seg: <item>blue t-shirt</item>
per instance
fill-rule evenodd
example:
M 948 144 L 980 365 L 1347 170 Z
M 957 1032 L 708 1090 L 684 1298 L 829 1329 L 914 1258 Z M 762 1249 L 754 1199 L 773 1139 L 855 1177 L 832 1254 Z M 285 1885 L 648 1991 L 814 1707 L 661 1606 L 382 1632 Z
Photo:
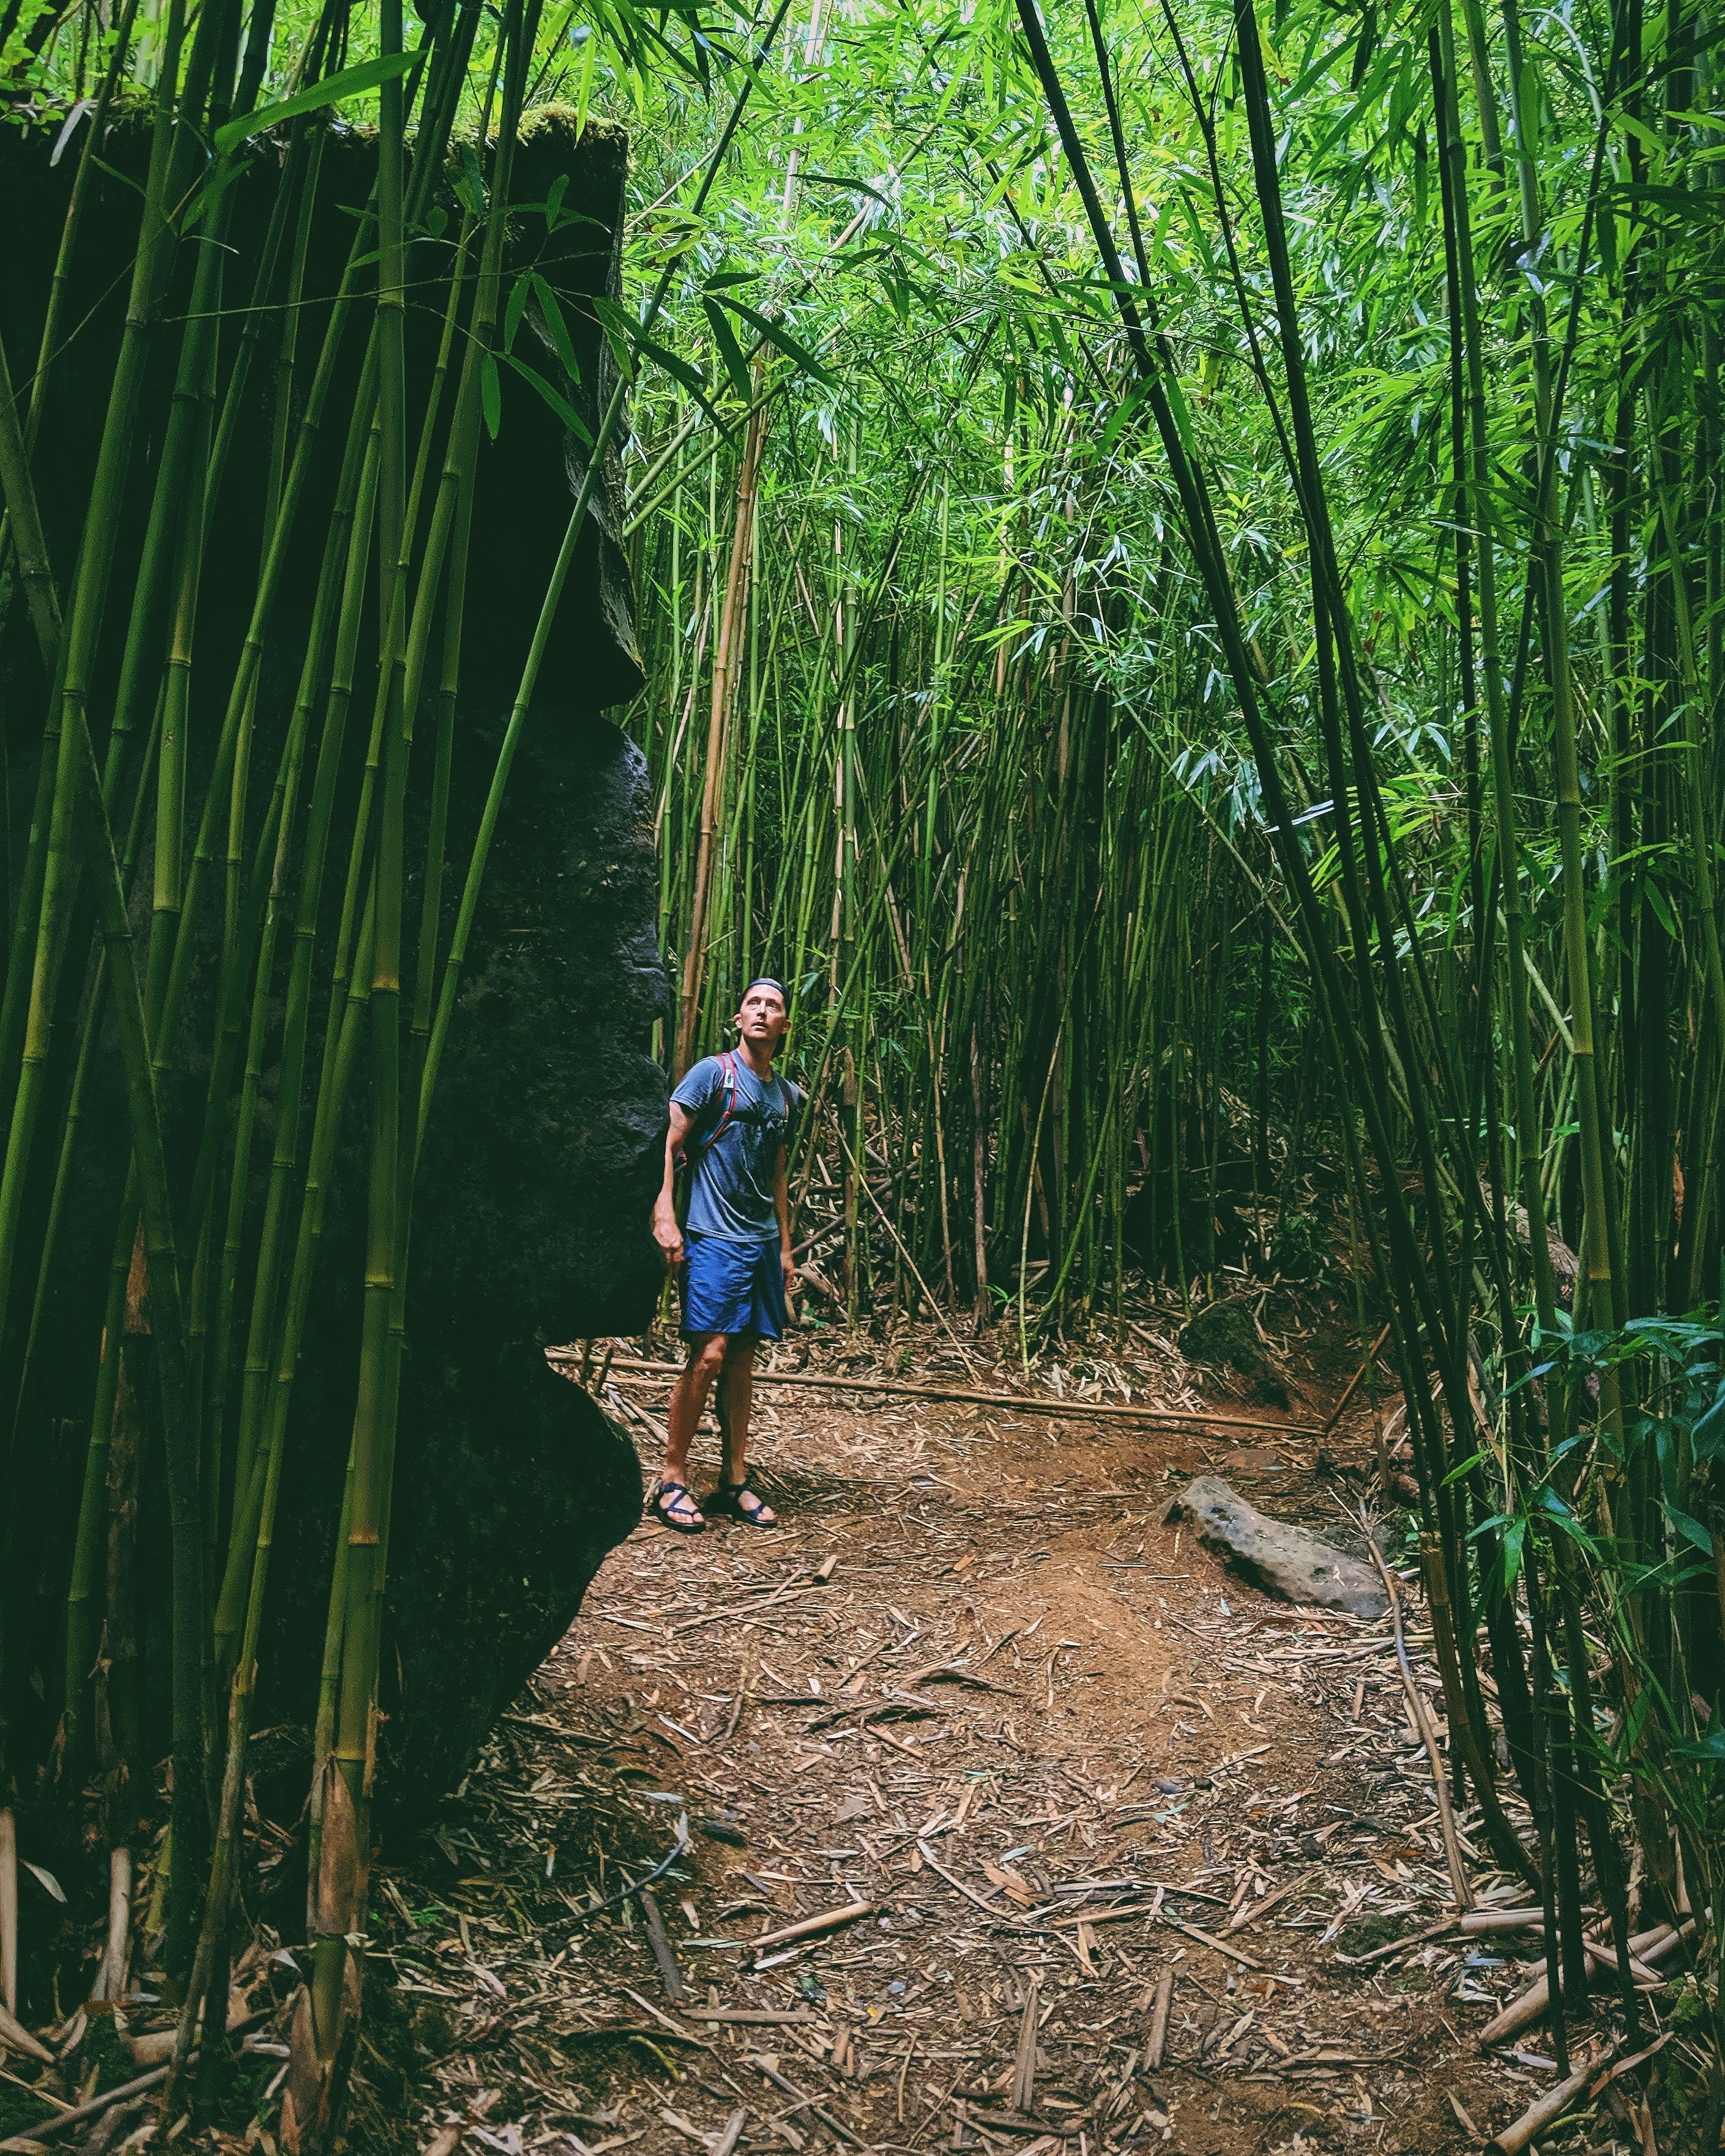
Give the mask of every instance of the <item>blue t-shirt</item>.
M 693 1065 L 670 1096 L 693 1120 L 686 1149 L 692 1163 L 686 1232 L 742 1243 L 770 1243 L 779 1234 L 773 1196 L 779 1156 L 788 1142 L 798 1097 L 795 1089 L 775 1075 L 763 1085 L 739 1052 L 730 1058 L 736 1088 L 730 1117 L 716 1142 L 707 1142 L 724 1111 L 725 1071 L 720 1057 L 706 1057 Z

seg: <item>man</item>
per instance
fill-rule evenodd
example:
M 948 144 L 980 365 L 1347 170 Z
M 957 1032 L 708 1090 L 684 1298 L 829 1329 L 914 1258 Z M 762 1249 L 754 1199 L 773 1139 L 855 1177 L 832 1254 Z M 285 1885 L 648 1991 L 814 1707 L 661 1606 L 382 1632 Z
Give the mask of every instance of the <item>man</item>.
M 688 1363 L 671 1395 L 664 1469 L 650 1509 L 665 1526 L 680 1533 L 699 1533 L 707 1523 L 686 1481 L 690 1450 L 701 1414 L 715 1383 L 724 1456 L 721 1480 L 708 1505 L 751 1527 L 773 1527 L 778 1517 L 747 1483 L 746 1456 L 756 1343 L 782 1337 L 788 1292 L 796 1285 L 785 1163 L 796 1091 L 773 1073 L 773 1059 L 788 1028 L 788 995 L 779 981 L 764 977 L 750 983 L 734 1024 L 740 1037 L 737 1050 L 696 1063 L 672 1093 L 663 1187 L 655 1206 L 653 1232 L 671 1268 L 680 1270 L 683 1337 L 689 1344 Z M 673 1181 L 680 1155 L 686 1152 L 691 1170 L 686 1227 L 679 1228 Z

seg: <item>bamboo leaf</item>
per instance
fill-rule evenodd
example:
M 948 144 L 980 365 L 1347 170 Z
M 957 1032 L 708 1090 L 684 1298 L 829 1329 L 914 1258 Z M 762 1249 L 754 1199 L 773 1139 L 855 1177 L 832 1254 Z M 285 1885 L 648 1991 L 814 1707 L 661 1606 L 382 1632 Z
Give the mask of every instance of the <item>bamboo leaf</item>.
M 649 338 L 637 333 L 634 341 L 639 352 L 650 357 L 687 389 L 716 424 L 724 424 L 707 393 L 706 386 L 699 372 L 680 357 Z
M 54 1875 L 41 1866 L 28 1860 L 19 1859 L 22 1864 L 39 1881 L 54 1900 L 63 1904 L 68 1901 L 65 1892 Z
M 829 388 L 836 389 L 839 385 L 831 372 L 783 326 L 728 294 L 721 297 L 721 304 L 730 308 L 769 341 L 788 355 L 801 368 Z
M 536 270 L 529 273 L 534 295 L 539 301 L 542 315 L 557 354 L 572 384 L 579 385 L 582 377 L 579 363 L 557 295 L 544 277 Z
M 501 417 L 501 383 L 495 357 L 487 352 L 481 361 L 481 389 L 483 415 L 488 435 L 494 440 L 497 438 Z
M 748 363 L 724 311 L 710 298 L 703 299 L 703 309 L 711 329 L 715 342 L 734 388 L 745 404 L 751 400 L 751 388 Z
M 506 363 L 531 385 L 570 430 L 588 447 L 591 447 L 593 438 L 588 428 L 573 408 L 548 381 L 530 365 L 516 356 L 506 352 L 501 355 Z
M 1706 1527 L 1691 1515 L 1670 1502 L 1661 1499 L 1661 1509 L 1672 1526 L 1700 1552 L 1709 1557 L 1713 1556 L 1715 1548 L 1713 1537 Z
M 451 180 L 452 190 L 464 209 L 475 218 L 482 218 L 485 213 L 487 196 L 482 170 L 475 149 L 471 142 L 464 141 L 459 145 L 459 156 L 460 170 Z
M 626 309 L 609 298 L 599 297 L 593 301 L 595 313 L 611 349 L 617 367 L 626 380 L 633 381 L 636 370 L 636 349 L 639 337 L 639 326 Z
M 531 289 L 531 271 L 524 271 L 515 281 L 506 305 L 501 350 L 506 354 L 511 351 Z
M 359 95 L 403 75 L 413 67 L 420 56 L 415 51 L 385 54 L 325 79 L 289 98 L 236 118 L 216 131 L 213 142 L 219 155 L 227 156 L 251 137 L 288 119 Z
M 1125 429 L 1136 416 L 1144 402 L 1146 393 L 1141 384 L 1117 404 L 1110 418 L 1097 446 L 1097 455 L 1105 459 Z

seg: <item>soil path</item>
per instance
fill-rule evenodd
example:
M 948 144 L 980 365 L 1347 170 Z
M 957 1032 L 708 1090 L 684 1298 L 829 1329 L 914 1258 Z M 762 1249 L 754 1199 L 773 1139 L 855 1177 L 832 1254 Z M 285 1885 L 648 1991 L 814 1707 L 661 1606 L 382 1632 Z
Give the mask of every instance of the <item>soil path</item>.
M 1487 2134 L 1551 2085 L 1537 2030 L 1522 2061 L 1484 2058 L 1470 2033 L 1523 1977 L 1492 1941 L 1435 1941 L 1359 1966 L 1372 1946 L 1438 1924 L 1451 1906 L 1428 1763 L 1409 1727 L 1387 1625 L 1288 1608 L 1232 1578 L 1162 1511 L 1186 1476 L 1214 1468 L 1270 1512 L 1343 1530 L 1340 1500 L 1305 1469 L 1311 1443 L 1244 1447 L 1164 1431 L 782 1389 L 762 1398 L 760 1462 L 783 1531 L 720 1525 L 692 1539 L 646 1527 L 606 1563 L 577 1623 L 444 1814 L 425 1860 L 387 1876 L 398 1984 L 422 2046 L 444 2051 L 419 2146 L 668 2155 L 742 2150 L 971 2148 L 985 2156 L 1446 2148 L 1467 2143 L 1455 2103 Z M 657 1958 L 637 1905 L 583 1913 L 665 1856 L 685 1815 L 691 1844 L 656 1890 L 665 1942 Z M 815 1938 L 752 1942 L 860 1901 L 868 1911 Z M 1147 2061 L 1158 1982 L 1173 1977 L 1164 2062 Z M 664 1389 L 636 1379 L 628 1392 L 646 1451 Z M 1488 1899 L 1523 1899 L 1481 1856 L 1472 1882 Z

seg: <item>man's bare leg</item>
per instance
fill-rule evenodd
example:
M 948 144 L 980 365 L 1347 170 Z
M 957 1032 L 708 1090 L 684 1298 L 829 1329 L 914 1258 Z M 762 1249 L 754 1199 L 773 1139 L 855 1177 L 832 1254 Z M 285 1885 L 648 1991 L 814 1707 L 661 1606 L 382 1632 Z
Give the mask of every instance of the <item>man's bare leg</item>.
M 752 1337 L 739 1337 L 730 1340 L 719 1379 L 717 1414 L 721 1435 L 724 1481 L 739 1492 L 747 1489 L 747 1448 L 752 1409 L 756 1342 Z M 771 1525 L 777 1518 L 772 1508 L 762 1502 L 757 1513 L 752 1512 L 753 1524 Z
M 687 1363 L 673 1389 L 667 1413 L 667 1441 L 661 1480 L 687 1485 L 690 1453 L 701 1415 L 716 1379 L 726 1365 L 729 1336 L 709 1332 L 696 1336 L 691 1340 Z M 677 1502 L 678 1517 L 691 1521 L 701 1517 L 691 1498 Z

